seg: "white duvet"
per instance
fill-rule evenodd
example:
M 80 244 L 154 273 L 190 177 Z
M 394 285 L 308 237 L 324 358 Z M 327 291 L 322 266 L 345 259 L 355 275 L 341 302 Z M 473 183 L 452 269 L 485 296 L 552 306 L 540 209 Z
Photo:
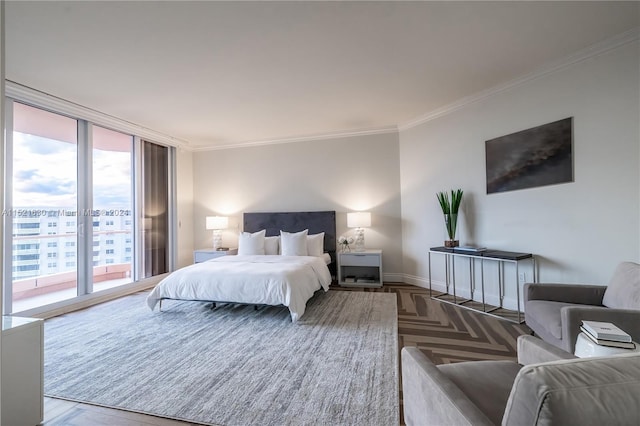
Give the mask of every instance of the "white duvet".
M 323 258 L 310 256 L 255 255 L 257 256 L 224 256 L 182 268 L 172 273 L 157 284 L 147 298 L 147 304 L 152 310 L 161 299 L 195 300 L 254 304 L 283 305 L 289 308 L 293 323 L 305 313 L 306 303 L 316 290 L 321 288 L 327 291 L 331 282 L 331 275 Z

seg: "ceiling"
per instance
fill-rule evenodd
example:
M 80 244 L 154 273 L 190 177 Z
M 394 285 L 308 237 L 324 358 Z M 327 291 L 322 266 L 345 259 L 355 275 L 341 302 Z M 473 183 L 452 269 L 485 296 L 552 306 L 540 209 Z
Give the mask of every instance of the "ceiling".
M 138 1 L 120 2 L 6 1 L 6 76 L 9 80 L 188 142 L 192 149 L 223 147 L 310 136 L 395 128 L 455 102 L 540 69 L 575 52 L 639 26 L 639 2 L 400 2 L 242 2 Z

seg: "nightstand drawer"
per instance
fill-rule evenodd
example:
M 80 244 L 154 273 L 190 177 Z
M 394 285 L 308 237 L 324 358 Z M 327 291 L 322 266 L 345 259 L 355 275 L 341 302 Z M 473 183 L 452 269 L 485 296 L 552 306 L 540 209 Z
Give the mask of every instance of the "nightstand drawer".
M 380 264 L 380 257 L 377 255 L 368 254 L 348 253 L 342 253 L 341 256 L 341 265 L 346 266 L 371 266 L 378 267 Z

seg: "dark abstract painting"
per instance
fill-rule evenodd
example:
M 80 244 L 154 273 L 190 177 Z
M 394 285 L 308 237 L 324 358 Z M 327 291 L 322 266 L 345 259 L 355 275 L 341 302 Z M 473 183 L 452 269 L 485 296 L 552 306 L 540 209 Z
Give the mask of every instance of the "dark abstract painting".
M 573 182 L 572 135 L 572 117 L 486 141 L 486 171 L 487 193 L 501 192 L 535 187 L 569 182 Z

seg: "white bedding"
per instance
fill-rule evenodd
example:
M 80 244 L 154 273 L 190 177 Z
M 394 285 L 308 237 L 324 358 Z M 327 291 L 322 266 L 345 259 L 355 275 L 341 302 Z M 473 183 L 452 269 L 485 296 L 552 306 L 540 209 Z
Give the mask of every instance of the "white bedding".
M 147 297 L 147 304 L 153 310 L 157 303 L 164 298 L 186 300 L 194 300 L 274 305 L 288 306 L 293 323 L 305 313 L 306 303 L 316 290 L 321 288 L 327 291 L 331 282 L 331 276 L 324 259 L 320 257 L 307 256 L 256 255 L 238 256 L 223 256 L 204 262 L 188 266 L 174 272 L 160 282 Z

